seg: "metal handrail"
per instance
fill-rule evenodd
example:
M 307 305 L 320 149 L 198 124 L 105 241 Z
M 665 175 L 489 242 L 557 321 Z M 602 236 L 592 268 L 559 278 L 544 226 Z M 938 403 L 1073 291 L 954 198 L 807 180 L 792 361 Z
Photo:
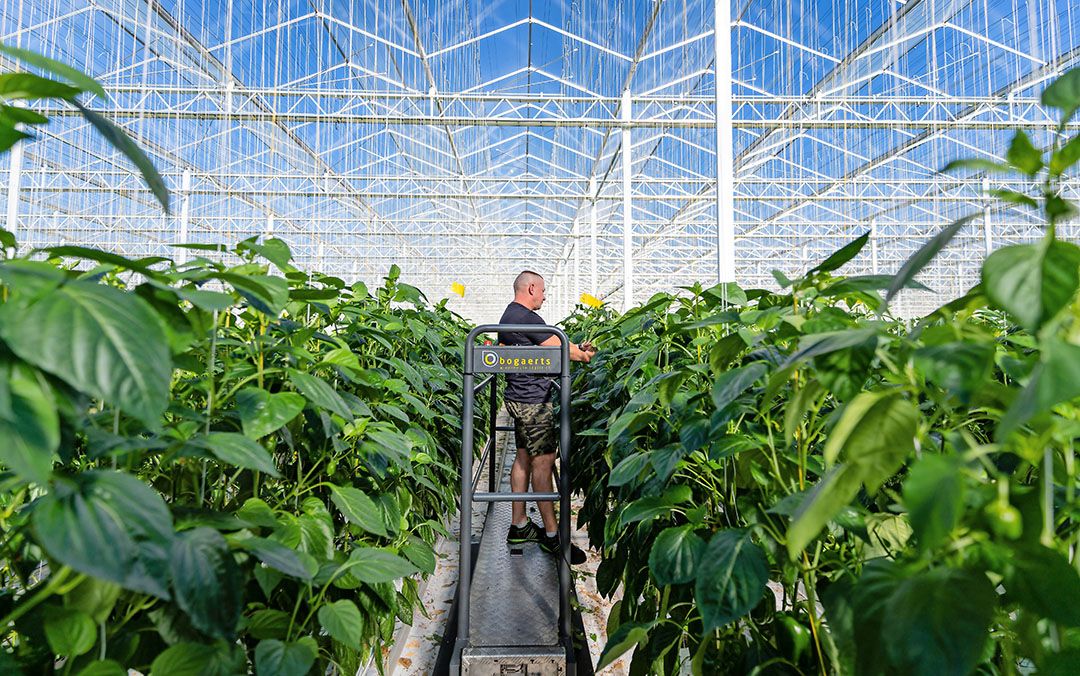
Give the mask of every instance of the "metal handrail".
M 461 486 L 459 542 L 460 547 L 458 601 L 458 634 L 455 646 L 453 663 L 460 666 L 461 653 L 468 642 L 472 563 L 472 506 L 474 502 L 483 503 L 534 500 L 559 500 L 560 508 L 558 528 L 563 555 L 559 563 L 560 633 L 571 660 L 572 640 L 570 601 L 571 575 L 568 556 L 570 551 L 570 493 L 568 481 L 558 481 L 558 492 L 540 493 L 496 493 L 494 453 L 497 405 L 497 374 L 493 374 L 475 385 L 474 353 L 477 336 L 485 333 L 506 332 L 521 332 L 549 334 L 559 337 L 561 355 L 560 372 L 556 383 L 560 405 L 560 435 L 558 473 L 561 477 L 569 477 L 570 419 L 569 339 L 562 329 L 550 325 L 478 325 L 469 334 L 466 341 L 464 359 Z M 490 383 L 491 389 L 489 408 L 489 438 L 475 480 L 473 476 L 473 452 L 475 395 Z M 489 467 L 489 486 L 486 492 L 475 492 L 486 459 Z

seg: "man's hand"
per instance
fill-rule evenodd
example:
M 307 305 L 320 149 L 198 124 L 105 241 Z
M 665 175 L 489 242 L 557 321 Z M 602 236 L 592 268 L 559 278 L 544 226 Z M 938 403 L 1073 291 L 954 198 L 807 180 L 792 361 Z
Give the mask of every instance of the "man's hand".
M 588 363 L 597 352 L 597 348 L 589 342 L 585 342 L 578 345 L 578 349 L 581 355 L 580 361 Z

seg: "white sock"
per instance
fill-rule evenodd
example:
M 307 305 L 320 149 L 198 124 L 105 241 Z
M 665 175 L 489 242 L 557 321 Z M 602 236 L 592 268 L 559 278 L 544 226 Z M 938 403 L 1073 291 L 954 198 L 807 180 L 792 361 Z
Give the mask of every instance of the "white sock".
M 524 527 L 527 523 L 528 521 L 528 517 L 524 517 L 520 522 L 514 523 L 513 524 L 515 527 L 520 528 Z
M 546 536 L 550 538 L 555 537 L 557 533 L 557 531 L 546 531 Z

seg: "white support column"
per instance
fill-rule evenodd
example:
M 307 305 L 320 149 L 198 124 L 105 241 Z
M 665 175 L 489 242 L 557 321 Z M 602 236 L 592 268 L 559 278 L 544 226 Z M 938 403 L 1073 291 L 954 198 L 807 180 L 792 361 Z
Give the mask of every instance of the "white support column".
M 591 283 L 589 292 L 599 298 L 598 281 L 598 263 L 597 240 L 596 200 L 597 196 L 597 183 L 595 177 L 590 177 L 589 182 L 589 191 L 591 202 L 589 209 L 591 249 L 591 263 L 590 267 L 591 275 Z
M 321 240 L 318 244 L 314 271 L 325 274 L 324 265 L 325 245 Z
M 273 237 L 275 218 L 274 214 L 270 213 L 267 217 L 267 222 L 265 235 L 265 239 L 267 240 Z
M 631 94 L 629 88 L 622 93 L 622 119 L 627 125 L 623 127 L 621 143 L 622 167 L 623 253 L 623 312 L 629 311 L 633 304 L 632 212 L 631 191 L 632 158 L 631 131 L 628 123 L 632 121 Z
M 5 229 L 18 237 L 18 210 L 20 195 L 24 141 L 17 141 L 11 149 L 8 190 L 6 206 L 6 214 Z
M 181 206 L 179 216 L 179 226 L 176 244 L 188 244 L 190 217 L 190 204 L 192 184 L 192 176 L 190 170 L 185 170 L 182 175 L 181 190 L 180 201 L 181 199 Z M 187 249 L 177 249 L 176 260 L 179 264 L 187 261 Z
M 992 252 L 993 246 L 993 242 L 990 217 L 991 208 L 989 198 L 984 198 L 983 220 L 983 229 L 985 256 L 989 257 Z M 989 190 L 989 177 L 984 177 L 982 181 L 982 188 L 985 196 Z
M 734 245 L 734 208 L 732 98 L 731 52 L 731 15 L 730 0 L 715 0 L 714 15 L 715 116 L 716 126 L 716 207 L 718 283 L 735 282 Z
M 580 253 L 581 249 L 580 242 L 580 225 L 579 218 L 575 217 L 573 221 L 573 283 L 572 292 L 570 300 L 570 307 L 575 307 L 581 295 L 580 262 Z
M 871 266 L 872 270 L 872 274 L 879 274 L 878 241 L 878 236 L 876 220 L 871 218 L 870 225 Z

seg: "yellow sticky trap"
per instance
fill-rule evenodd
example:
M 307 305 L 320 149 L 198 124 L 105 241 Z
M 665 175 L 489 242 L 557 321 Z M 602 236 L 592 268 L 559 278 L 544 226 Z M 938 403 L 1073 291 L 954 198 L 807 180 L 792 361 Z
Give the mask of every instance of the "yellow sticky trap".
M 465 286 L 458 282 L 454 282 L 451 286 L 451 291 L 456 294 L 463 298 L 465 294 Z
M 581 303 L 589 307 L 594 308 L 599 308 L 604 304 L 599 299 L 592 295 L 587 293 L 583 293 L 580 298 Z

